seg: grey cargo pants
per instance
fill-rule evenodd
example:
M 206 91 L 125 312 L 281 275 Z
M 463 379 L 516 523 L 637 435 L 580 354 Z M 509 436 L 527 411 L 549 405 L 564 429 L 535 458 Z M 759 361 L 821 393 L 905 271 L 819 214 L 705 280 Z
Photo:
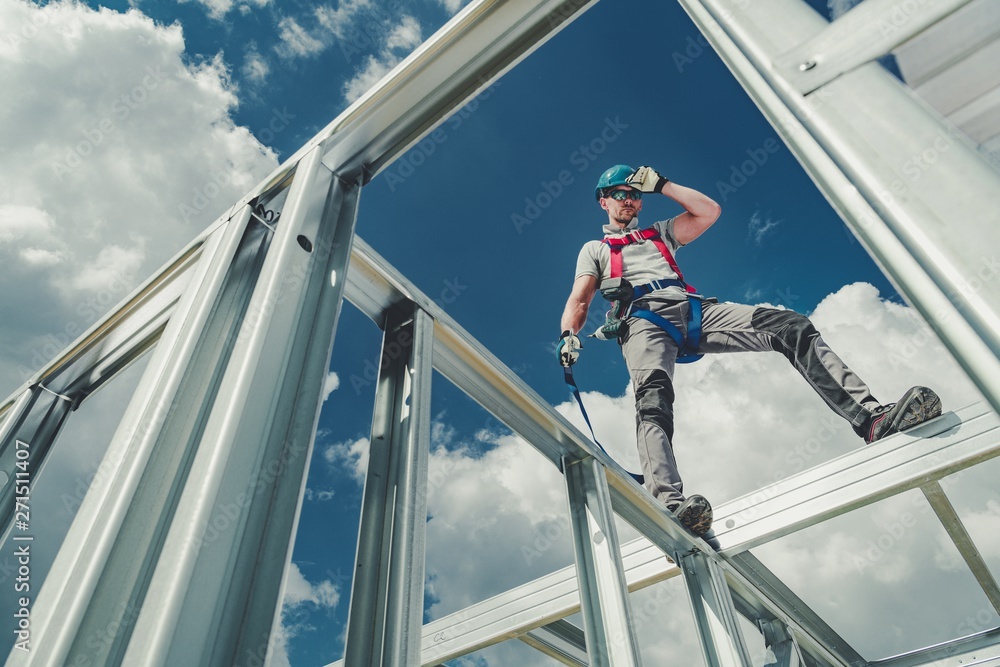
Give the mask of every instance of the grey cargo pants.
M 751 351 L 780 351 L 834 411 L 849 421 L 857 431 L 867 423 L 873 409 L 879 405 L 866 386 L 825 343 L 808 318 L 793 311 L 728 303 L 703 302 L 703 319 L 700 352 L 706 354 Z M 663 329 L 645 320 L 631 317 L 621 342 L 623 354 L 630 373 L 636 400 L 637 446 L 646 488 L 668 508 L 683 500 L 683 484 L 677 469 L 672 445 L 674 392 L 672 381 L 677 353 L 676 343 Z M 689 307 L 686 301 L 650 302 L 647 307 L 667 319 L 685 333 Z

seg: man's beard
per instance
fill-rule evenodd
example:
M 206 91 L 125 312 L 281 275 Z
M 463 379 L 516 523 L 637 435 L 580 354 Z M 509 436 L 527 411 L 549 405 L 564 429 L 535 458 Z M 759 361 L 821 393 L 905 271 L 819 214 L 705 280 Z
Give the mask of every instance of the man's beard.
M 616 221 L 620 223 L 629 224 L 636 216 L 638 212 L 634 209 L 621 209 L 615 217 Z

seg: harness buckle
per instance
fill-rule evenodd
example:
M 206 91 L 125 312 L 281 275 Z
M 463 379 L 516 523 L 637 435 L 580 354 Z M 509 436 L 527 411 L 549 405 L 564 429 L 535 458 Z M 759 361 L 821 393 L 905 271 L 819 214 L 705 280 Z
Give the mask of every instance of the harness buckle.
M 624 320 L 628 317 L 633 294 L 633 287 L 628 280 L 621 277 L 602 280 L 600 291 L 603 297 L 611 303 L 611 308 L 607 311 L 605 324 L 592 335 L 597 338 L 607 340 L 620 338 L 624 334 L 625 330 L 623 326 Z

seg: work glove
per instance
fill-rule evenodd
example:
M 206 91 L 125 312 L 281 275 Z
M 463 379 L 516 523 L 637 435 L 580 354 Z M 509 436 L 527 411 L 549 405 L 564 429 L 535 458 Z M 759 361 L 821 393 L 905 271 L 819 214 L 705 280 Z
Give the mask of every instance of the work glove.
M 561 365 L 565 367 L 573 366 L 578 359 L 582 344 L 579 338 L 568 330 L 563 331 L 557 344 L 557 356 Z
M 626 185 L 636 189 L 644 193 L 659 193 L 663 186 L 670 180 L 660 175 L 654 168 L 647 166 L 640 166 L 626 179 Z

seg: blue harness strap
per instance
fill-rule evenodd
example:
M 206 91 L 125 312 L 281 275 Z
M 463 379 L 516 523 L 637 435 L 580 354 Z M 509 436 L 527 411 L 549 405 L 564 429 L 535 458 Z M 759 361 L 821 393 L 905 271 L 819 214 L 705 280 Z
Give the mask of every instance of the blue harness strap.
M 675 325 L 658 314 L 643 308 L 633 309 L 630 314 L 634 317 L 646 320 L 658 326 L 668 334 L 678 347 L 678 354 L 677 363 L 690 363 L 698 360 L 705 355 L 697 353 L 700 343 L 702 320 L 702 304 L 700 299 L 689 296 L 689 318 L 686 338 Z
M 583 417 L 591 433 L 592 439 L 599 449 L 613 459 L 604 447 L 598 441 L 587 412 L 584 406 L 580 392 L 573 376 L 572 367 L 568 366 L 564 368 L 564 380 L 578 404 Z M 641 485 L 644 483 L 644 477 L 640 474 L 633 473 L 625 470 L 635 481 Z
M 625 246 L 647 242 L 652 242 L 676 275 L 678 279 L 659 279 L 633 287 L 632 302 L 654 291 L 674 286 L 679 287 L 688 294 L 689 312 L 686 338 L 677 327 L 664 318 L 644 308 L 633 308 L 629 311 L 632 316 L 647 320 L 663 329 L 674 341 L 678 348 L 678 363 L 688 363 L 696 361 L 702 357 L 698 352 L 702 330 L 702 303 L 696 294 L 696 290 L 684 281 L 683 276 L 671 252 L 663 241 L 655 227 L 630 232 L 621 237 L 611 238 L 607 237 L 601 241 L 609 247 L 610 255 L 610 278 L 622 277 L 623 268 L 621 253 Z

